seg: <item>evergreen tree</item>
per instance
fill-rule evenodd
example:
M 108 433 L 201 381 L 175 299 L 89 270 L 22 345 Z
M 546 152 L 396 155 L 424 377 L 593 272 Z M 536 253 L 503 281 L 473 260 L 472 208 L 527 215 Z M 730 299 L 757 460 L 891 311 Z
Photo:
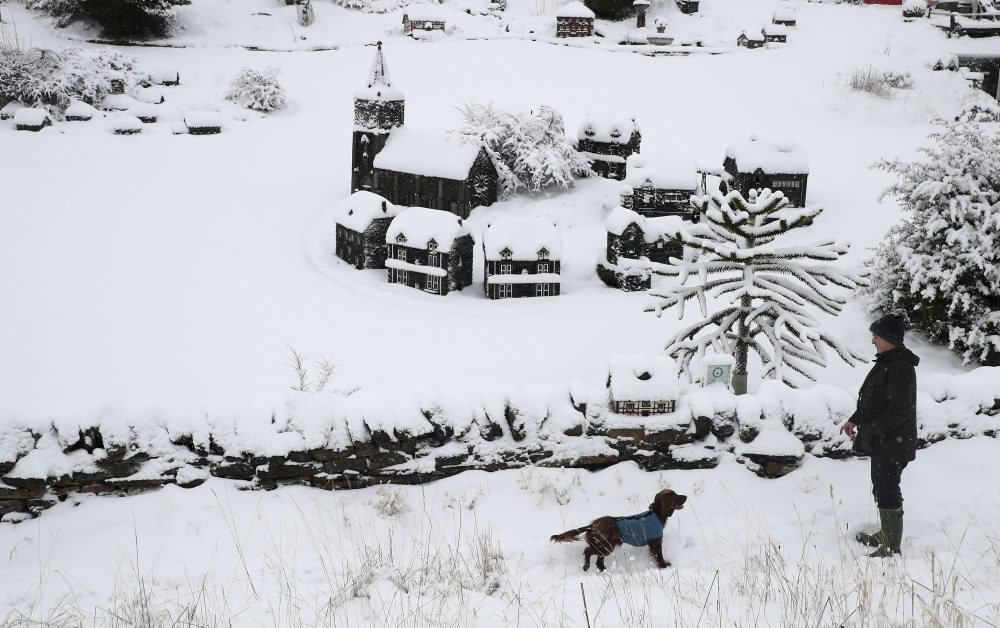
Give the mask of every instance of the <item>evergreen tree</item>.
M 794 386 L 802 380 L 794 374 L 815 381 L 808 365 L 826 366 L 825 346 L 831 348 L 850 365 L 864 360 L 822 329 L 809 312 L 810 305 L 829 314 L 839 314 L 846 300 L 839 289 L 853 290 L 865 283 L 862 276 L 822 263 L 836 260 L 848 251 L 848 244 L 827 240 L 804 246 L 777 247 L 773 241 L 790 231 L 808 225 L 822 212 L 822 207 L 790 208 L 782 193 L 765 189 L 758 195 L 752 192 L 748 201 L 738 191 L 701 197 L 695 204 L 702 217 L 701 223 L 679 223 L 667 235 L 685 244 L 685 258 L 669 265 L 653 264 L 655 273 L 680 278 L 677 287 L 649 293 L 659 300 L 647 310 L 661 315 L 663 310 L 676 306 L 682 319 L 687 301 L 697 299 L 704 319 L 682 329 L 670 340 L 665 352 L 680 361 L 683 372 L 690 372 L 691 359 L 703 356 L 707 349 L 735 356 L 734 387 L 738 393 L 746 392 L 748 354 L 757 353 L 764 367 L 764 375 Z M 707 309 L 707 295 L 730 303 L 709 316 Z M 692 286 L 685 285 L 692 276 L 698 279 Z
M 990 118 L 988 110 L 968 110 L 955 121 L 935 120 L 938 129 L 930 135 L 935 145 L 922 149 L 925 159 L 916 162 L 882 161 L 876 167 L 898 175 L 898 181 L 885 192 L 894 195 L 904 212 L 904 220 L 893 228 L 877 248 L 872 262 L 871 310 L 885 312 L 903 307 L 909 314 L 913 328 L 932 341 L 949 346 L 967 362 L 974 360 L 987 365 L 1000 365 L 1000 171 L 1000 134 L 994 124 L 979 122 Z

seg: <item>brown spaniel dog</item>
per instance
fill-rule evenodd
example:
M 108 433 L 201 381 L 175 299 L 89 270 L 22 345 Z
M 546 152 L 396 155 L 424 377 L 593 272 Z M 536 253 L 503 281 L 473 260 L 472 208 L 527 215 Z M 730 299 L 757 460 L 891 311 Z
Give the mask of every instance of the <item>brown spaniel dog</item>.
M 584 571 L 589 570 L 592 555 L 597 555 L 596 566 L 601 571 L 605 570 L 604 558 L 612 553 L 616 548 L 624 543 L 635 546 L 647 546 L 658 567 L 662 569 L 671 565 L 663 558 L 662 549 L 663 529 L 669 517 L 677 510 L 682 509 L 687 497 L 665 488 L 656 495 L 648 511 L 628 517 L 616 517 L 606 516 L 596 519 L 586 526 L 551 536 L 551 542 L 568 542 L 576 540 L 585 532 Z

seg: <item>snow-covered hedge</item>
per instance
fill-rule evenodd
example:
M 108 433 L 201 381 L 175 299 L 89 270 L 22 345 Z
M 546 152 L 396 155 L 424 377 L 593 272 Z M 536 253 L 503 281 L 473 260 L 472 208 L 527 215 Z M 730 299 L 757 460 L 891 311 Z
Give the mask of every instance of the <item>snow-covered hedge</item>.
M 32 106 L 43 106 L 56 113 L 64 111 L 75 99 L 91 104 L 99 103 L 103 97 L 111 93 L 111 77 L 124 79 L 127 87 L 132 88 L 146 80 L 147 75 L 138 69 L 133 58 L 109 49 L 86 50 L 69 48 L 59 52 L 42 48 L 25 49 L 14 47 L 0 48 L 0 102 L 19 101 Z
M 270 111 L 283 108 L 286 104 L 286 94 L 277 77 L 277 73 L 273 68 L 262 69 L 242 68 L 232 80 L 225 98 L 247 108 L 262 111 Z
M 402 8 L 406 5 L 412 2 L 412 0 L 333 0 L 335 4 L 339 5 L 345 8 L 356 9 L 366 13 L 388 13 Z
M 102 26 L 106 35 L 113 37 L 159 35 L 167 34 L 171 22 L 175 16 L 174 5 L 190 4 L 190 0 L 25 0 L 26 7 L 42 11 L 55 19 L 57 25 L 61 27 L 68 25 L 73 18 L 82 16 L 92 19 Z
M 925 16 L 927 12 L 927 4 L 925 0 L 907 0 L 903 5 L 902 12 L 904 17 L 909 18 L 920 18 Z

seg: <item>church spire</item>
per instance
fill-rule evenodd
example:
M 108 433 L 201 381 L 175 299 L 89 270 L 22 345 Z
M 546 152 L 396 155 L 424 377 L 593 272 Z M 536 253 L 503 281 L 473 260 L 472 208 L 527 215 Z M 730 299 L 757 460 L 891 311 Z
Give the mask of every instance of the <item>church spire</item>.
M 391 87 L 391 81 L 382 48 L 382 43 L 380 40 L 377 44 L 377 51 L 371 67 L 368 83 L 369 89 L 378 86 Z

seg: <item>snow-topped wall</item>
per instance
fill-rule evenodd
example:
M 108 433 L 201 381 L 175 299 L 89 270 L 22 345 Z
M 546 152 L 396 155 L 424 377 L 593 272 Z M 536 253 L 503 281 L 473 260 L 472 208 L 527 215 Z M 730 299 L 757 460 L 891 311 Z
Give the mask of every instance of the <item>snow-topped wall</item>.
M 854 410 L 854 394 L 830 385 L 797 390 L 769 381 L 756 395 L 734 396 L 721 385 L 682 387 L 674 413 L 642 417 L 609 413 L 607 389 L 582 386 L 533 388 L 510 391 L 482 388 L 433 393 L 414 389 L 365 389 L 349 394 L 293 393 L 272 408 L 248 409 L 242 412 L 118 409 L 87 421 L 40 419 L 19 422 L 7 416 L 0 425 L 0 514 L 8 521 L 23 520 L 76 493 L 126 494 L 172 483 L 192 488 L 211 476 L 243 481 L 248 488 L 269 488 L 288 483 L 331 489 L 357 488 L 382 483 L 422 483 L 472 469 L 494 470 L 536 465 L 595 469 L 630 460 L 649 470 L 715 467 L 722 458 L 734 458 L 762 477 L 778 477 L 796 469 L 804 455 L 844 457 L 853 455 L 849 440 L 837 431 Z M 917 399 L 920 446 L 945 439 L 995 435 L 1000 427 L 1000 368 L 984 367 L 962 375 L 923 377 Z

